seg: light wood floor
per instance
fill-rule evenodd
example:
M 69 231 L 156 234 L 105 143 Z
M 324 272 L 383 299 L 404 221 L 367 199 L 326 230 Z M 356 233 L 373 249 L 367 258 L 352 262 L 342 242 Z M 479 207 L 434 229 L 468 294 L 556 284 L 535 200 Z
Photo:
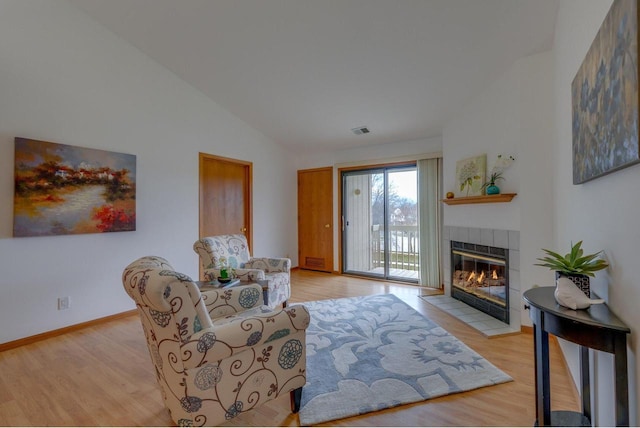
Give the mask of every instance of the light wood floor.
M 162 426 L 173 425 L 168 412 L 164 409 L 138 317 L 131 316 L 83 329 L 0 353 L 0 426 Z M 352 296 L 392 293 L 441 326 L 514 378 L 512 382 L 332 422 L 326 426 L 532 426 L 535 419 L 533 354 L 532 335 L 524 333 L 506 337 L 487 339 L 475 330 L 417 297 L 430 291 L 419 287 L 304 271 L 292 272 L 293 293 L 291 303 Z M 551 340 L 551 355 L 552 409 L 579 410 L 577 395 L 556 342 Z M 290 414 L 288 394 L 230 422 L 226 426 L 299 426 L 298 416 Z

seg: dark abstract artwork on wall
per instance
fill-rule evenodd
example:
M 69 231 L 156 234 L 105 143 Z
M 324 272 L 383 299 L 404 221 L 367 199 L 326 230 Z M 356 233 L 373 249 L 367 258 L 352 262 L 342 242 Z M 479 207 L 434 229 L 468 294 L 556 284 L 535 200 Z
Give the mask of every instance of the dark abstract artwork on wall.
M 615 0 L 572 83 L 572 108 L 573 184 L 579 184 L 640 162 L 638 134 L 639 109 L 638 90 L 638 9 L 636 0 Z
M 131 231 L 136 230 L 136 155 L 126 154 L 15 137 L 14 237 L 19 237 Z

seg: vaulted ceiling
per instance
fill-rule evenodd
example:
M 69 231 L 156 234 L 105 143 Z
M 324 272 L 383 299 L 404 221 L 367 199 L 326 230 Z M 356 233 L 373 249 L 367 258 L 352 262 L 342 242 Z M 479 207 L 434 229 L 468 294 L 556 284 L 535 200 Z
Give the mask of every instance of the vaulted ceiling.
M 420 139 L 440 135 L 447 120 L 496 79 L 516 60 L 551 48 L 558 0 L 68 0 L 74 5 L 259 131 L 296 153 L 309 153 Z M 372 132 L 357 136 L 350 129 L 366 125 Z

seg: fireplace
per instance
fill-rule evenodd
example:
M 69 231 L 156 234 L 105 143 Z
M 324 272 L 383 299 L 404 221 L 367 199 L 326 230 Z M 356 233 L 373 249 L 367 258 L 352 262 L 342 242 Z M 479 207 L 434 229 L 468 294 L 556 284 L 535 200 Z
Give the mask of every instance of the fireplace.
M 505 323 L 509 324 L 509 304 L 508 257 L 509 251 L 506 249 L 470 243 L 451 241 L 451 296 L 479 310 L 488 314 Z

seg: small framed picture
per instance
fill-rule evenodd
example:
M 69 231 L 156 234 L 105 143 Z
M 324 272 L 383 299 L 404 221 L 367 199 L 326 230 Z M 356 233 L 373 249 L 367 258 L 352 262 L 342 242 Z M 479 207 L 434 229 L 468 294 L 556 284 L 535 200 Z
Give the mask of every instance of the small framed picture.
M 486 168 L 486 154 L 461 160 L 456 163 L 456 189 L 459 193 L 457 194 L 462 197 L 469 196 L 478 196 L 483 194 L 483 188 L 482 186 L 485 180 Z

